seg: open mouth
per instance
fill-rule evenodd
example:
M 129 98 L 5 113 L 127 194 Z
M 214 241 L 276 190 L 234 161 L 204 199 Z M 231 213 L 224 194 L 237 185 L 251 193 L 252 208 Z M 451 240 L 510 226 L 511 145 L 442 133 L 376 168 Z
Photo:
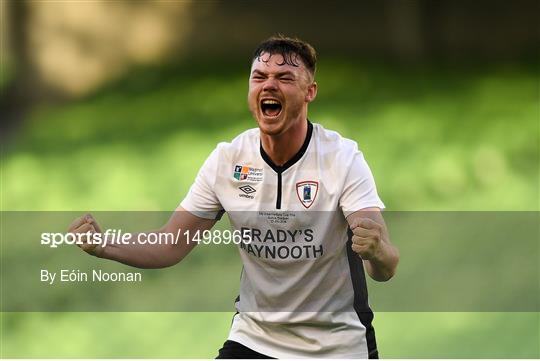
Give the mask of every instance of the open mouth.
M 282 107 L 281 102 L 275 99 L 262 99 L 260 105 L 263 114 L 267 117 L 276 117 L 281 113 Z

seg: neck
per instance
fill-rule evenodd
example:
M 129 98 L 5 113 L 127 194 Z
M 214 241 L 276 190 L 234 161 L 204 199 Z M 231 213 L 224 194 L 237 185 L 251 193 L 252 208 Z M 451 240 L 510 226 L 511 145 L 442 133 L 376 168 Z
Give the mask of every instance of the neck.
M 261 143 L 264 150 L 276 166 L 283 166 L 288 161 L 293 158 L 294 155 L 299 152 L 306 138 L 308 125 L 307 124 L 307 118 L 304 119 L 297 122 L 284 132 L 284 133 L 276 135 L 270 135 L 260 132 Z

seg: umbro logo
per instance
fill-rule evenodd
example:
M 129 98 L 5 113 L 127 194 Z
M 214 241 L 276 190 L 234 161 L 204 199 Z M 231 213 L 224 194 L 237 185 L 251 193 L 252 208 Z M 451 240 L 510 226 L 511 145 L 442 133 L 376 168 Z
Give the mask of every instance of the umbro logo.
M 238 196 L 243 198 L 254 199 L 254 196 L 250 194 L 256 192 L 256 189 L 249 185 L 245 185 L 238 188 L 244 193 L 240 193 Z
M 247 185 L 239 187 L 240 190 L 246 194 L 248 194 L 256 192 L 256 189 L 255 189 L 249 185 Z

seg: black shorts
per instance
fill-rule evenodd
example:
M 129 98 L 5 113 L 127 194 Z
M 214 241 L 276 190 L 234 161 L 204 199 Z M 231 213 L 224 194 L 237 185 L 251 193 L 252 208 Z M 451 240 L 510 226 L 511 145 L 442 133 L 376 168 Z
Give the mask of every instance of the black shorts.
M 219 351 L 219 353 L 216 359 L 272 359 L 272 357 L 267 356 L 263 354 L 257 352 L 235 341 L 227 340 Z
M 219 351 L 219 353 L 216 359 L 273 359 L 273 358 L 263 354 L 257 352 L 241 344 L 231 340 L 227 340 Z M 379 359 L 377 350 L 372 350 L 369 355 L 369 359 Z

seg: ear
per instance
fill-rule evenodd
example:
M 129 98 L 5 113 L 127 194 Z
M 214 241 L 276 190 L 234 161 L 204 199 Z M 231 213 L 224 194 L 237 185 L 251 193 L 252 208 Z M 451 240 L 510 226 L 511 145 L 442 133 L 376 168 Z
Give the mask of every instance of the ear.
M 317 84 L 315 81 L 309 85 L 307 91 L 306 98 L 305 96 L 305 101 L 308 103 L 312 102 L 315 98 L 317 94 Z

